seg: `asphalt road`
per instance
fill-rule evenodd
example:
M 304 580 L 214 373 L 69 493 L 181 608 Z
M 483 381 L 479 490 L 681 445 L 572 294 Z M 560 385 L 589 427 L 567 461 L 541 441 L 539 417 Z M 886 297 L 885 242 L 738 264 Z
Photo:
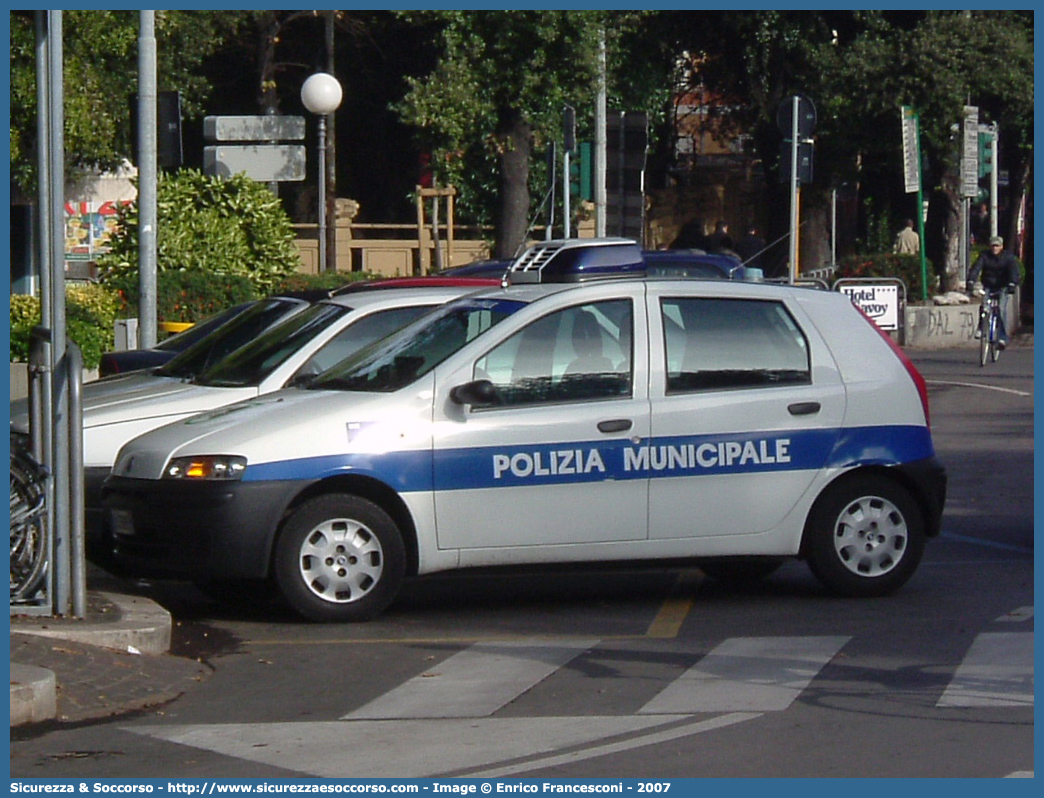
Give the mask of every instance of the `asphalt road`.
M 519 570 L 443 575 L 413 581 L 390 611 L 368 625 L 304 624 L 278 605 L 232 608 L 215 605 L 184 584 L 156 583 L 150 593 L 175 614 L 177 653 L 203 658 L 214 673 L 181 698 L 158 711 L 12 738 L 11 775 L 60 777 L 282 778 L 303 776 L 540 778 L 833 777 L 1003 777 L 1033 772 L 1033 349 L 1009 349 L 998 363 L 980 369 L 973 350 L 911 353 L 929 384 L 935 444 L 951 478 L 943 535 L 930 543 L 918 573 L 898 595 L 876 600 L 844 600 L 828 597 L 801 562 L 788 563 L 767 581 L 747 590 L 729 590 L 692 568 Z

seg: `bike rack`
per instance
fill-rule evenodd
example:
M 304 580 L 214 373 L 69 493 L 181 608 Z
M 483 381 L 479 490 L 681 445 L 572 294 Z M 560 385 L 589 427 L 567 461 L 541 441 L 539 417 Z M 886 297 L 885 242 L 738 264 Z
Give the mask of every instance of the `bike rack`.
M 74 342 L 67 342 L 65 372 L 68 376 L 68 446 L 65 455 L 68 459 L 68 489 L 69 529 L 56 529 L 55 516 L 55 481 L 47 465 L 49 458 L 44 456 L 50 437 L 45 426 L 44 402 L 54 388 L 47 379 L 54 378 L 49 366 L 50 330 L 38 325 L 30 335 L 29 372 L 29 397 L 30 435 L 29 452 L 40 466 L 38 477 L 42 480 L 45 575 L 37 589 L 29 596 L 10 601 L 10 615 L 63 615 L 68 612 L 71 598 L 71 615 L 82 619 L 86 614 L 86 567 L 84 537 L 84 493 L 82 427 L 82 353 Z

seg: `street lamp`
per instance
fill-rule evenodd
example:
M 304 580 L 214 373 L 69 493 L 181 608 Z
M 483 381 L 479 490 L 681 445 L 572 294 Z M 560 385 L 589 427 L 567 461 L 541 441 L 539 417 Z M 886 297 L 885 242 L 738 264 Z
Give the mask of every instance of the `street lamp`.
M 327 250 L 326 233 L 328 212 L 326 198 L 326 117 L 338 108 L 342 99 L 342 87 L 335 77 L 327 73 L 316 73 L 308 78 L 302 86 L 301 93 L 302 102 L 308 111 L 318 116 L 318 145 L 319 155 L 318 168 L 319 172 L 318 189 L 319 257 L 321 271 L 327 271 Z

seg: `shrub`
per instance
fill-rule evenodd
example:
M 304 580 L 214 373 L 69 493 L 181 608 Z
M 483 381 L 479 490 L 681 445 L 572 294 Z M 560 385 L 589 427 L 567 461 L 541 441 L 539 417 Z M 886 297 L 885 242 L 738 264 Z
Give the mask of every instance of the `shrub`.
M 284 278 L 273 288 L 273 294 L 324 289 L 331 290 L 339 288 L 347 284 L 363 280 L 372 279 L 373 275 L 363 272 L 323 272 L 318 274 L 295 273 Z
M 98 367 L 102 353 L 114 347 L 114 324 L 121 302 L 118 295 L 102 286 L 91 284 L 81 285 L 67 285 L 65 314 L 66 336 L 81 348 L 85 368 Z M 25 295 L 12 295 L 10 314 L 10 350 L 11 362 L 28 360 L 30 334 L 33 327 L 41 323 L 41 307 L 38 297 Z
M 258 294 L 252 282 L 245 276 L 192 271 L 165 271 L 157 273 L 156 288 L 156 308 L 158 321 L 198 322 L 234 305 L 257 298 Z M 113 278 L 106 284 L 117 292 L 122 301 L 121 314 L 127 316 L 138 316 L 139 290 L 138 274 L 134 272 Z
M 902 255 L 891 253 L 882 253 L 873 255 L 854 255 L 843 258 L 838 265 L 834 278 L 899 278 L 905 285 L 908 300 L 912 302 L 922 299 L 922 279 L 921 260 L 919 255 Z M 932 261 L 926 260 L 926 270 L 928 281 L 928 295 L 938 291 L 939 277 L 935 273 Z
M 265 185 L 240 174 L 225 178 L 206 176 L 197 170 L 183 170 L 173 175 L 161 175 L 157 185 L 157 273 L 176 271 L 242 276 L 249 279 L 258 295 L 270 293 L 276 282 L 299 269 L 300 261 L 290 220 L 279 200 Z M 111 238 L 111 250 L 98 260 L 102 282 L 138 277 L 138 206 L 135 202 L 118 209 L 116 229 Z

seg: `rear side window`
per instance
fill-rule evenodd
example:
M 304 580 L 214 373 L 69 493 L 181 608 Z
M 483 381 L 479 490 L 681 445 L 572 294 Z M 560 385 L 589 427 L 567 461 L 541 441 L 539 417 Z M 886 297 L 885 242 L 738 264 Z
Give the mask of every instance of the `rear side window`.
M 808 343 L 804 335 L 782 303 L 756 300 L 704 298 L 666 298 L 661 301 L 661 317 L 664 329 L 667 382 L 666 394 L 675 394 L 699 391 L 752 388 L 811 383 L 811 375 Z

